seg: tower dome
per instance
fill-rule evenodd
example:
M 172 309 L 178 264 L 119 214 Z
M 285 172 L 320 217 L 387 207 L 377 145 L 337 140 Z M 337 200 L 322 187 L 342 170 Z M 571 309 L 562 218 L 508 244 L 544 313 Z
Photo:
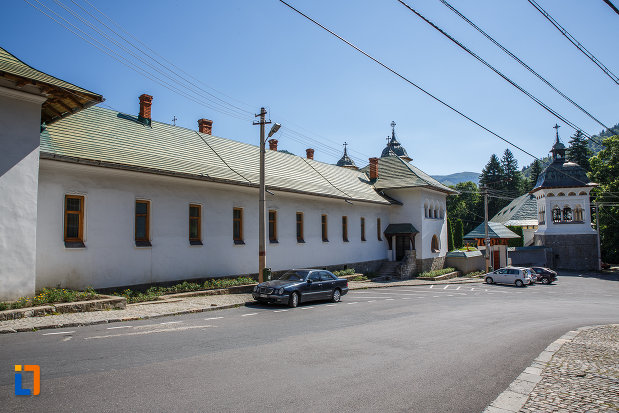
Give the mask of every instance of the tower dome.
M 336 164 L 336 166 L 337 166 L 354 169 L 358 169 L 355 164 L 353 160 L 348 156 L 347 151 L 347 142 L 344 142 L 344 154 Z
M 404 148 L 397 140 L 395 134 L 395 127 L 396 123 L 393 120 L 391 123 L 392 131 L 392 135 L 388 142 L 386 147 L 382 150 L 381 157 L 398 156 L 405 160 L 409 162 L 413 159 L 409 157 L 406 150 Z

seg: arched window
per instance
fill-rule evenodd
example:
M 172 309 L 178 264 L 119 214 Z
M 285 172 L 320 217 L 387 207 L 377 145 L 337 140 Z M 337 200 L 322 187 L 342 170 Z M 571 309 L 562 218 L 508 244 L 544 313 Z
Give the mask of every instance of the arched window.
M 552 210 L 552 219 L 554 223 L 560 223 L 561 221 L 561 211 L 559 207 L 558 206 L 554 206 Z
M 428 218 L 429 217 L 428 212 L 428 205 L 426 202 L 424 205 L 424 214 L 425 218 Z
M 541 208 L 538 214 L 539 215 L 539 219 L 538 217 L 539 224 L 544 224 L 545 222 L 545 211 L 543 207 L 542 206 L 542 210 Z
M 435 204 L 434 209 L 434 218 L 437 219 L 439 217 L 438 208 Z
M 433 253 L 437 253 L 440 252 L 439 241 L 438 237 L 435 234 L 432 238 L 431 243 L 431 250 Z
M 574 210 L 574 221 L 579 222 L 583 222 L 584 220 L 584 211 L 581 206 L 577 205 Z
M 444 210 L 442 206 L 440 208 L 440 218 L 443 219 L 444 217 Z
M 569 206 L 565 206 L 563 209 L 563 222 L 572 222 L 573 220 L 573 214 L 572 210 Z
M 554 193 L 549 193 L 548 192 L 547 197 L 554 197 L 555 196 Z
M 564 196 L 566 195 L 562 192 L 560 192 L 556 195 L 559 196 Z
M 578 194 L 581 195 L 587 195 L 585 191 L 582 191 Z
M 576 193 L 574 192 L 570 192 L 569 191 L 568 196 L 576 196 Z

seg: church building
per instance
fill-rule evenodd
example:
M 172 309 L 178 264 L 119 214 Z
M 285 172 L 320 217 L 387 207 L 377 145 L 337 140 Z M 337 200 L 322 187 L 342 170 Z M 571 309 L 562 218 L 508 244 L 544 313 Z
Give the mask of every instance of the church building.
M 9 126 L 0 130 L 0 143 L 9 150 L 0 155 L 0 246 L 0 300 L 29 295 L 44 287 L 105 288 L 200 278 L 257 274 L 258 264 L 258 217 L 259 147 L 213 135 L 213 121 L 199 119 L 197 131 L 160 122 L 151 118 L 151 107 L 157 100 L 143 93 L 133 115 L 95 106 L 103 97 L 38 71 L 0 48 L 0 123 Z M 370 158 L 368 166 L 358 169 L 346 152 L 336 165 L 315 161 L 313 148 L 303 157 L 277 151 L 277 141 L 272 139 L 266 156 L 267 220 L 267 266 L 277 271 L 303 267 L 353 268 L 375 272 L 384 262 L 397 261 L 403 276 L 442 267 L 447 249 L 446 196 L 457 193 L 416 168 L 395 135 L 395 123 L 392 123 L 392 136 L 380 158 Z

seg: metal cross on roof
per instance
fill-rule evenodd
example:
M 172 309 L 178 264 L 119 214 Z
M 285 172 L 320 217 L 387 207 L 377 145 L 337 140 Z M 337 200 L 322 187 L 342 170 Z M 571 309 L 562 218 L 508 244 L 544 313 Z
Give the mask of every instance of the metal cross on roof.
M 177 116 L 173 116 L 172 122 L 173 120 L 173 126 L 175 126 L 176 119 L 177 120 L 179 120 L 175 117 Z
M 556 134 L 557 142 L 559 138 L 558 135 L 558 129 L 561 127 L 557 124 L 556 123 L 554 127 L 552 127 L 556 130 Z
M 348 146 L 347 142 L 344 142 L 343 147 L 344 145 L 344 154 L 348 153 L 347 152 L 347 144 Z

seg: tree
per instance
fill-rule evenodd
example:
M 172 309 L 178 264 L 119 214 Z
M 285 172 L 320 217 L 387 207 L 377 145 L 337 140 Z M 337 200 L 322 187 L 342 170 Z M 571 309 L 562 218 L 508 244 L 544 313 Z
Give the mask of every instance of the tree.
M 530 173 L 529 190 L 533 189 L 534 188 L 536 184 L 540 174 L 542 171 L 542 166 L 540 161 L 536 159 L 532 164 L 530 169 Z
M 486 165 L 482 171 L 479 181 L 482 185 L 486 186 L 493 189 L 503 189 L 503 169 L 500 162 L 498 158 L 495 154 L 492 154 L 489 161 Z
M 592 153 L 587 144 L 588 143 L 579 129 L 572 137 L 569 142 L 570 146 L 567 151 L 567 157 L 569 161 L 576 163 L 588 171 L 592 171 L 589 162 L 589 158 L 591 157 Z
M 513 196 L 519 196 L 523 190 L 521 182 L 521 175 L 518 169 L 518 164 L 512 152 L 508 149 L 506 149 L 501 160 L 501 167 L 503 171 L 503 189 Z
M 464 237 L 463 228 L 463 223 L 461 219 L 457 219 L 455 222 L 455 228 L 453 229 L 454 239 L 454 247 L 458 249 L 463 247 L 463 235 Z
M 599 185 L 596 191 L 596 202 L 600 203 L 605 202 L 616 204 L 619 191 L 619 134 L 605 139 L 602 144 L 606 147 L 590 160 L 591 171 L 590 175 L 591 179 Z M 619 262 L 619 217 L 619 206 L 605 205 L 600 208 L 599 215 L 602 259 L 607 262 L 611 262 L 615 263 Z
M 483 221 L 483 201 L 480 195 L 477 185 L 471 181 L 459 183 L 451 188 L 459 192 L 459 195 L 447 196 L 447 211 L 448 217 L 454 221 L 458 219 L 462 221 L 464 227 L 463 232 L 465 234 L 469 232 Z
M 452 225 L 452 220 L 448 219 L 447 220 L 447 225 L 448 245 L 448 251 L 450 251 L 454 250 L 453 234 Z

